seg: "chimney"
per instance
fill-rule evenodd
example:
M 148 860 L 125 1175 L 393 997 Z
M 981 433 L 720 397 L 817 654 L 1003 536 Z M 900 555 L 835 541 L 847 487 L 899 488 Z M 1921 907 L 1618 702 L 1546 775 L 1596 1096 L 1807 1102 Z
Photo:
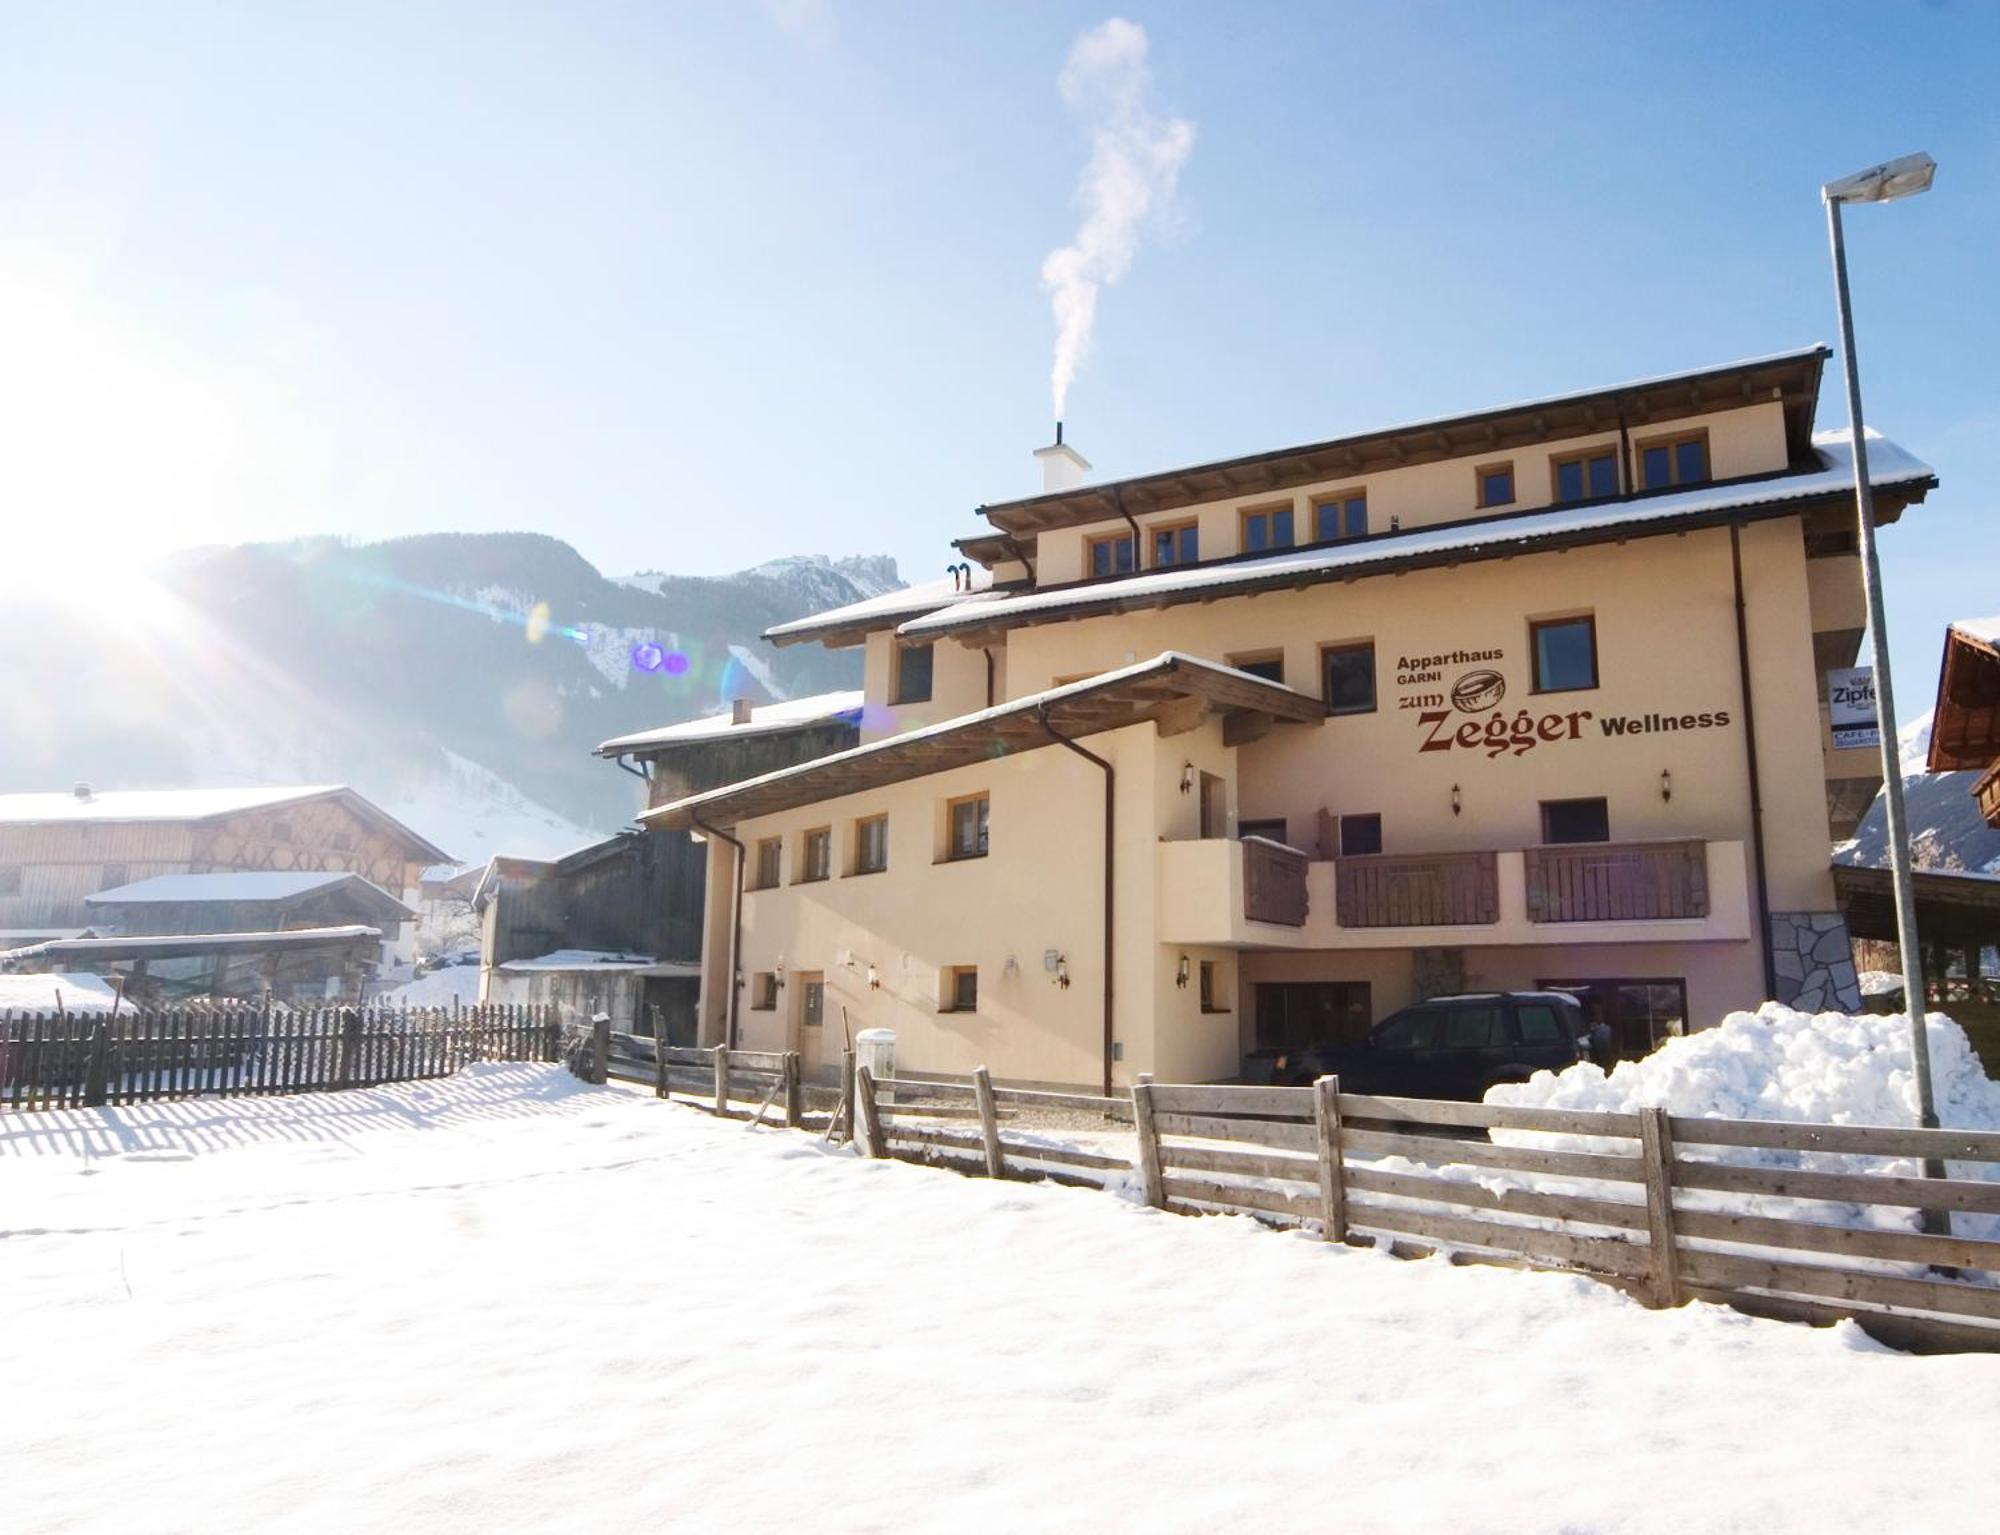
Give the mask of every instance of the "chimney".
M 1079 485 L 1091 467 L 1090 462 L 1063 441 L 1063 424 L 1058 420 L 1054 443 L 1034 450 L 1034 456 L 1041 462 L 1043 473 L 1043 490 L 1045 494 L 1066 491 Z
M 76 782 L 73 787 L 73 796 L 80 802 L 90 802 L 93 797 L 92 790 L 89 784 L 84 782 Z
M 732 701 L 732 726 L 744 726 L 752 722 L 752 702 L 746 697 L 738 697 Z

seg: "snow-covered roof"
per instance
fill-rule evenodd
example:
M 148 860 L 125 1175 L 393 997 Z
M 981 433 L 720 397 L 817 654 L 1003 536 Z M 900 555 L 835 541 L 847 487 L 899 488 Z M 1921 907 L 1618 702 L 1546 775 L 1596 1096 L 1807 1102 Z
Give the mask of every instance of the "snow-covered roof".
M 354 924 L 326 927 L 253 932 L 95 937 L 53 940 L 0 952 L 0 966 L 13 967 L 54 958 L 97 960 L 144 957 L 152 958 L 183 957 L 224 952 L 265 952 L 332 947 L 382 938 L 381 930 L 371 926 Z
M 1953 620 L 1949 626 L 1951 630 L 1970 639 L 1988 646 L 2000 646 L 2000 616 L 1986 618 Z
M 970 583 L 947 576 L 769 627 L 762 638 L 779 646 L 843 630 L 863 630 L 880 628 L 913 615 L 933 612 L 967 600 L 991 588 L 991 572 L 974 567 Z
M 1817 434 L 1812 440 L 1824 463 L 1821 468 L 1800 473 L 1447 524 L 1283 551 L 1276 554 L 1161 570 L 1037 591 L 990 591 L 899 625 L 898 634 L 919 638 L 992 624 L 1004 625 L 1070 609 L 1112 609 L 1134 603 L 1166 603 L 1318 579 L 1369 566 L 1392 566 L 1444 553 L 1472 559 L 1520 553 L 1540 543 L 1557 543 L 1597 531 L 1671 524 L 1711 514 L 1836 494 L 1851 487 L 1853 470 L 1848 432 Z M 1932 467 L 1870 430 L 1870 482 L 1885 486 L 1932 480 Z
M 83 796 L 73 792 L 35 792 L 0 794 L 0 823 L 104 822 L 208 819 L 342 792 L 339 785 L 311 786 L 124 790 L 94 790 Z
M 118 999 L 114 985 L 101 976 L 87 973 L 54 972 L 38 974 L 0 974 L 0 1018 L 11 1014 L 65 1011 L 71 1013 L 96 1013 L 110 1011 Z
M 642 813 L 640 821 L 674 830 L 697 826 L 697 815 L 711 815 L 724 824 L 844 794 L 1050 745 L 1049 730 L 1066 735 L 1088 735 L 1152 719 L 1165 702 L 1191 697 L 1293 721 L 1319 721 L 1326 715 L 1322 700 L 1234 667 L 1174 650 L 1149 659 L 886 738 L 690 796 Z
M 232 871 L 224 872 L 159 875 L 85 896 L 86 904 L 141 904 L 195 902 L 261 902 L 280 901 L 329 885 L 360 877 L 341 871 Z
M 656 976 L 699 976 L 700 965 L 690 962 L 661 961 L 651 955 L 581 949 L 560 949 L 537 957 L 507 961 L 495 968 L 508 972 L 532 973 L 585 971 L 594 972 L 636 972 Z
M 736 725 L 728 712 L 611 738 L 595 748 L 598 755 L 611 756 L 643 750 L 721 739 L 782 732 L 859 715 L 865 698 L 862 690 L 842 690 L 755 706 L 747 723 Z

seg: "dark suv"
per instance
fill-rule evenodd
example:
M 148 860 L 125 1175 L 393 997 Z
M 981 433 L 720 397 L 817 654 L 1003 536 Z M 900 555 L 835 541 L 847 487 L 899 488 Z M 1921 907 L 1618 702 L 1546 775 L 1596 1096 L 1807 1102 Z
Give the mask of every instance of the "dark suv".
M 1475 994 L 1433 998 L 1394 1013 L 1373 1028 L 1362 1045 L 1313 1048 L 1290 1056 L 1278 1080 L 1304 1084 L 1326 1074 L 1338 1075 L 1343 1091 L 1369 1094 L 1478 1101 L 1491 1085 L 1524 1081 L 1539 1069 L 1558 1071 L 1602 1053 L 1608 1041 L 1598 1039 L 1575 996 L 1555 991 Z

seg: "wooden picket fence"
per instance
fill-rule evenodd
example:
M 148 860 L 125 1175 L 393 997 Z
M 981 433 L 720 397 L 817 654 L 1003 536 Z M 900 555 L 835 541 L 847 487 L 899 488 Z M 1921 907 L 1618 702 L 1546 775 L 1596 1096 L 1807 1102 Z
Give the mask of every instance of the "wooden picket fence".
M 1298 1088 L 1158 1085 L 1142 1077 L 1133 1094 L 1141 1176 L 1147 1203 L 1183 1214 L 1234 1212 L 1317 1227 L 1325 1239 L 1384 1238 L 1394 1245 L 1449 1249 L 1462 1260 L 1575 1270 L 1624 1288 L 1655 1307 L 1706 1298 L 1752 1313 L 1817 1322 L 1852 1316 L 1884 1341 L 1915 1347 L 2000 1350 L 2000 1242 L 1906 1228 L 1907 1211 L 2000 1213 L 2000 1181 L 1735 1163 L 1717 1159 L 1716 1148 L 1768 1148 L 1797 1161 L 1809 1154 L 1983 1164 L 2000 1162 L 2000 1133 L 1681 1117 L 1662 1112 L 1600 1113 L 1342 1094 L 1335 1078 Z M 1849 1224 L 1764 1213 L 1754 1195 L 1853 1207 L 1896 1224 Z M 1492 1141 L 1495 1130 L 1588 1138 L 1589 1151 Z M 1580 1181 L 1590 1193 L 1506 1187 L 1509 1173 Z
M 455 1009 L 392 1008 L 330 1004 L 315 1006 L 203 1006 L 97 1014 L 39 1013 L 0 1018 L 0 1109 L 25 1110 L 112 1106 L 196 1097 L 336 1090 L 452 1075 L 476 1060 L 552 1061 L 559 1058 L 559 1023 L 554 1007 L 539 1005 L 485 1005 Z

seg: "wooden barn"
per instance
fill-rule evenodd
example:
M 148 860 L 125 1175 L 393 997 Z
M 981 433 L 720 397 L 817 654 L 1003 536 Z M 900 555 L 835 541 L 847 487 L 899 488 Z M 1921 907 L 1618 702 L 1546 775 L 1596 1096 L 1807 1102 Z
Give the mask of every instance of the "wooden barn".
M 353 873 L 401 902 L 413 904 L 424 868 L 447 861 L 448 855 L 349 788 L 333 786 L 98 791 L 79 784 L 72 792 L 0 794 L 0 947 L 77 934 L 97 920 L 87 897 L 155 877 L 228 871 Z M 407 922 L 389 936 L 400 951 L 414 938 Z

